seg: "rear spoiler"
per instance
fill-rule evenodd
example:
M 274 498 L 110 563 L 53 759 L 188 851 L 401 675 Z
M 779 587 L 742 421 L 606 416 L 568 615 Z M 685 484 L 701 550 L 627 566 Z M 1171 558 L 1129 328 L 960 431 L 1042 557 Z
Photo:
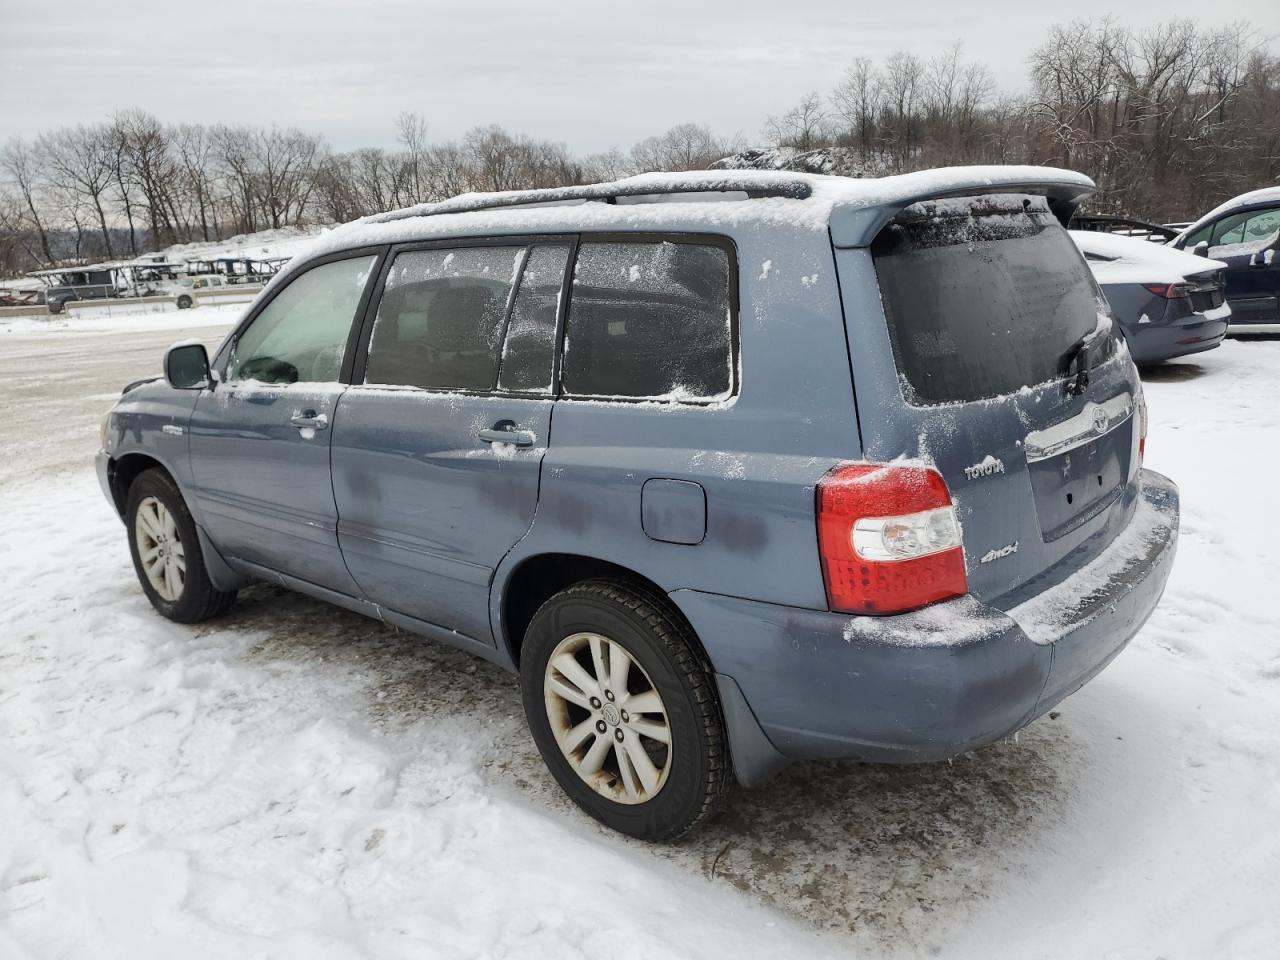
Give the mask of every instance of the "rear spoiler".
M 1095 192 L 1096 186 L 1090 178 L 1072 171 L 1040 167 L 1007 167 L 991 166 L 947 168 L 886 178 L 878 182 L 887 188 L 879 202 L 840 204 L 833 209 L 830 221 L 831 241 L 836 248 L 857 248 L 869 246 L 877 234 L 905 207 L 922 201 L 998 193 L 1024 194 L 1045 197 L 1050 210 L 1065 227 L 1081 203 Z

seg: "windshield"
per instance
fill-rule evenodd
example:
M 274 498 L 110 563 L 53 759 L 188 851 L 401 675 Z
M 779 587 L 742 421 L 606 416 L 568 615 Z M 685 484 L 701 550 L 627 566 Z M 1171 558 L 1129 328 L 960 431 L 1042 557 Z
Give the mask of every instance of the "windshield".
M 1082 341 L 1099 327 L 1099 315 L 1107 309 L 1077 248 L 1042 198 L 1000 195 L 924 202 L 908 207 L 874 239 L 872 250 L 896 362 L 912 402 L 924 404 L 971 401 L 1012 393 L 1069 374 Z M 1094 365 L 1115 354 L 1113 333 L 1088 351 Z

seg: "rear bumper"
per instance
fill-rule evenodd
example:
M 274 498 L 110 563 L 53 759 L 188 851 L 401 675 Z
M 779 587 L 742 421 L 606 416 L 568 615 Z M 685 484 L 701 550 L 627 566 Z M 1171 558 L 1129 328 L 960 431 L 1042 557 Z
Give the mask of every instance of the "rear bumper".
M 748 709 L 726 710 L 737 775 L 746 783 L 760 779 L 760 769 L 769 766 L 757 746 L 760 732 L 781 758 L 850 758 L 888 763 L 944 759 L 1012 734 L 1088 681 L 1118 654 L 1151 614 L 1166 584 L 1176 549 L 1179 510 L 1177 488 L 1160 474 L 1142 471 L 1138 506 L 1128 528 L 1097 557 L 1061 582 L 1006 611 L 968 596 L 897 617 L 854 617 L 688 591 L 671 594 L 701 638 L 724 689 L 738 688 Z
M 1227 317 L 1208 319 L 1200 314 L 1194 314 L 1185 320 L 1169 325 L 1125 325 L 1124 331 L 1132 358 L 1139 365 L 1157 362 L 1213 349 L 1220 345 L 1228 330 L 1229 324 Z

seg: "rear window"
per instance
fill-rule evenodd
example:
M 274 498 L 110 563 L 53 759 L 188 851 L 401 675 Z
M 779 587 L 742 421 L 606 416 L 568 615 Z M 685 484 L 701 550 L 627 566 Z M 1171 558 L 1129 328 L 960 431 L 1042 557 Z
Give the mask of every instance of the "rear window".
M 730 255 L 728 245 L 678 241 L 601 241 L 580 244 L 574 272 L 562 366 L 562 387 L 571 396 L 704 402 L 725 399 L 732 393 L 734 362 Z
M 911 401 L 926 404 L 972 401 L 1010 393 L 1066 375 L 1082 339 L 1094 331 L 1105 306 L 1075 244 L 1040 197 L 990 196 L 920 203 L 907 208 L 878 235 L 871 246 L 896 362 Z M 1109 336 L 1090 353 L 1093 366 L 1114 354 L 1114 336 Z

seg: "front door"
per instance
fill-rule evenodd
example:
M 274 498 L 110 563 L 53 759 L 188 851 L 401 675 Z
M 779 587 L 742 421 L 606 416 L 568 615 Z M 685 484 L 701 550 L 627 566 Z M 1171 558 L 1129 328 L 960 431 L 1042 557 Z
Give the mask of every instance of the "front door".
M 1280 229 L 1280 207 L 1250 210 L 1226 216 L 1215 224 L 1208 256 L 1226 263 L 1226 297 L 1232 310 L 1231 325 L 1237 327 L 1249 324 L 1272 324 L 1280 322 L 1280 255 L 1273 253 L 1269 263 L 1264 249 Z
M 397 612 L 487 643 L 493 641 L 488 613 L 489 585 L 498 563 L 531 526 L 537 503 L 540 465 L 548 444 L 552 407 L 552 362 L 570 241 L 502 241 L 487 245 L 441 246 L 399 252 L 389 264 L 370 337 L 365 369 L 340 399 L 333 427 L 333 484 L 339 519 L 338 536 L 346 563 L 367 598 Z
M 237 336 L 229 352 L 218 358 L 219 382 L 201 394 L 190 422 L 191 465 L 201 520 L 213 542 L 226 557 L 265 567 L 338 592 L 358 596 L 358 589 L 343 563 L 336 536 L 337 515 L 330 476 L 330 439 L 338 401 L 345 387 L 339 380 L 357 310 L 378 258 L 369 255 L 326 262 L 297 276 L 273 298 Z

